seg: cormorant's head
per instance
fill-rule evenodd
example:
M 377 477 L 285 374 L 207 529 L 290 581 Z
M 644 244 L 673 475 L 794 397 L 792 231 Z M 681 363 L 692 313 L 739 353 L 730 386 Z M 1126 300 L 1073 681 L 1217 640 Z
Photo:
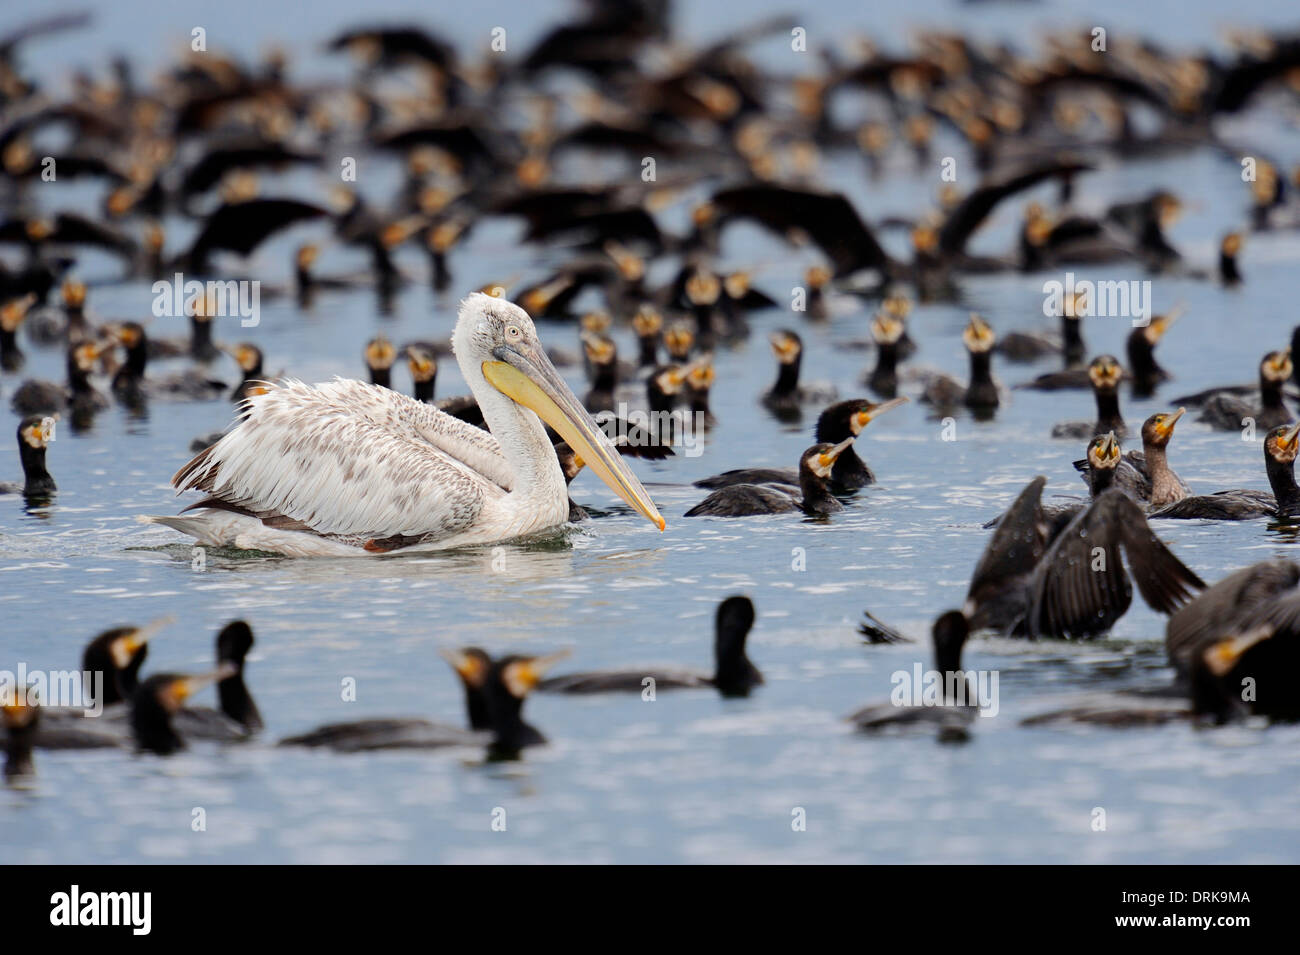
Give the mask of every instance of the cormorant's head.
M 93 371 L 100 356 L 106 349 L 96 342 L 89 341 L 73 345 L 69 351 L 70 364 L 83 373 L 88 374 Z
M 367 367 L 372 371 L 385 371 L 391 368 L 396 359 L 397 352 L 395 347 L 384 335 L 379 335 L 367 343 L 364 350 L 364 356 Z
M 1242 246 L 1243 240 L 1241 233 L 1233 231 L 1225 235 L 1221 242 L 1221 251 L 1222 255 L 1228 258 L 1235 258 L 1239 253 Z
M 693 208 L 691 214 L 692 222 L 695 227 L 701 228 L 713 222 L 717 216 L 717 208 L 710 202 L 702 202 Z
M 19 424 L 17 432 L 19 443 L 35 450 L 43 450 L 47 448 L 50 438 L 50 431 L 53 420 L 51 416 L 33 415 L 24 418 Z
M 694 344 L 695 338 L 694 333 L 689 324 L 685 322 L 675 322 L 666 329 L 663 336 L 665 348 L 674 359 L 683 360 L 687 357 Z
M 751 285 L 751 278 L 748 271 L 735 271 L 726 276 L 723 283 L 725 293 L 731 300 L 739 300 L 744 298 L 749 292 Z
M 486 681 L 491 665 L 491 659 L 485 651 L 477 647 L 468 647 L 457 650 L 443 650 L 439 652 L 455 671 L 467 690 L 472 689 L 481 689 Z
M 35 295 L 29 293 L 22 297 L 7 302 L 0 306 L 0 328 L 7 332 L 14 332 L 19 328 L 36 299 Z
M 905 324 L 902 319 L 885 311 L 881 311 L 874 316 L 871 323 L 871 332 L 874 342 L 879 346 L 892 345 L 897 343 L 902 337 L 905 331 Z
M 581 334 L 606 335 L 611 327 L 612 319 L 608 312 L 600 310 L 594 310 L 583 314 L 580 319 L 579 324 Z
M 910 314 L 912 307 L 911 299 L 902 291 L 894 291 L 884 297 L 881 303 L 881 312 L 904 322 Z
M 1047 242 L 1053 228 L 1053 224 L 1040 203 L 1033 202 L 1026 207 L 1023 233 L 1027 241 L 1035 247 L 1041 247 Z
M 1091 467 L 1108 470 L 1118 467 L 1121 457 L 1121 451 L 1119 443 L 1113 431 L 1094 437 L 1090 442 L 1087 449 L 1087 458 Z
M 932 221 L 925 221 L 913 227 L 910 236 L 914 250 L 920 254 L 932 254 L 938 249 L 939 235 L 937 226 Z
M 566 649 L 543 657 L 532 657 L 513 655 L 498 660 L 495 666 L 502 687 L 515 699 L 522 700 L 535 688 L 547 672 L 557 663 L 570 655 L 570 651 Z
M 1076 319 L 1087 316 L 1089 308 L 1088 294 L 1087 290 L 1076 290 L 1072 296 L 1063 303 L 1064 313 L 1066 318 Z
M 816 430 L 819 440 L 833 442 L 841 440 L 848 436 L 856 437 L 875 418 L 908 402 L 908 397 L 899 397 L 884 402 L 876 403 L 864 398 L 839 402 L 826 408 L 819 417 Z
M 747 695 L 751 684 L 762 681 L 753 666 L 749 664 L 745 654 L 746 641 L 756 617 L 754 605 L 747 596 L 732 596 L 723 601 L 717 609 L 715 620 L 715 682 L 725 695 Z
M 633 327 L 638 337 L 645 338 L 658 336 L 663 331 L 663 317 L 653 306 L 647 304 L 641 306 L 632 318 Z
M 611 244 L 606 246 L 606 252 L 614 263 L 622 279 L 627 282 L 638 282 L 644 278 L 646 269 L 645 258 L 617 245 Z
M 963 342 L 969 352 L 978 354 L 990 351 L 995 343 L 996 337 L 991 326 L 977 314 L 972 312 L 970 316 L 970 320 L 962 336 Z
M 240 343 L 227 350 L 229 355 L 236 361 L 241 370 L 246 374 L 256 373 L 263 363 L 263 355 L 260 348 L 250 343 Z
M 230 662 L 241 666 L 254 643 L 253 633 L 248 623 L 242 620 L 229 622 L 218 634 L 216 640 L 216 658 L 222 662 Z
M 685 282 L 685 293 L 688 300 L 695 306 L 710 306 L 716 303 L 722 292 L 722 283 L 716 274 L 704 269 L 696 268 Z
M 801 470 L 806 469 L 818 477 L 824 479 L 829 478 L 836 461 L 844 451 L 848 449 L 854 442 L 855 438 L 851 436 L 837 444 L 821 443 L 815 445 L 804 452 L 800 462 Z
M 829 283 L 832 277 L 829 269 L 823 265 L 813 265 L 808 268 L 805 273 L 805 281 L 809 288 L 813 290 L 819 290 L 825 288 Z
M 38 707 L 14 701 L 0 705 L 0 718 L 2 718 L 4 727 L 8 730 L 19 730 L 30 726 L 38 720 Z
M 141 345 L 145 338 L 145 332 L 143 326 L 136 322 L 123 322 L 105 328 L 127 351 L 132 351 Z
M 684 367 L 677 365 L 668 365 L 658 369 L 652 374 L 651 381 L 652 386 L 663 395 L 670 396 L 679 394 L 687 378 L 687 371 Z
M 716 374 L 711 354 L 707 355 L 690 364 L 687 369 L 687 384 L 696 393 L 706 392 L 714 385 L 716 378 Z
M 615 343 L 612 339 L 602 334 L 592 332 L 583 334 L 582 340 L 586 357 L 594 367 L 603 367 L 615 363 L 617 355 Z
M 433 380 L 437 373 L 437 361 L 433 350 L 419 343 L 407 344 L 405 350 L 409 369 L 414 381 L 418 383 L 423 383 Z
M 62 283 L 61 290 L 61 297 L 65 307 L 74 309 L 83 307 L 86 299 L 87 288 L 84 282 L 69 278 Z
M 1154 346 L 1181 316 L 1186 308 L 1180 303 L 1162 315 L 1154 316 L 1146 326 L 1137 330 L 1151 346 Z
M 313 244 L 305 244 L 298 247 L 295 257 L 296 266 L 301 270 L 305 271 L 310 269 L 318 258 L 319 250 L 317 246 Z
M 1162 190 L 1153 197 L 1153 207 L 1161 227 L 1167 228 L 1173 225 L 1181 216 L 1183 209 L 1183 205 L 1180 199 L 1171 193 Z
M 1261 360 L 1260 369 L 1261 379 L 1272 382 L 1285 382 L 1292 376 L 1293 366 L 1289 348 L 1270 352 Z
M 933 120 L 927 115 L 923 113 L 916 113 L 909 116 L 905 124 L 905 135 L 909 143 L 915 147 L 926 146 L 930 141 L 934 126 Z
M 1284 464 L 1294 462 L 1297 456 L 1297 451 L 1300 447 L 1300 424 L 1293 425 L 1289 424 L 1273 428 L 1267 435 L 1265 439 L 1265 451 L 1274 460 Z
M 562 276 L 552 281 L 524 291 L 520 300 L 521 307 L 529 314 L 534 315 L 544 315 L 556 297 L 568 289 L 573 284 L 569 278 Z M 502 297 L 497 294 L 492 297 Z
M 961 655 L 963 646 L 969 634 L 969 623 L 964 614 L 956 610 L 951 610 L 938 617 L 932 627 L 932 636 L 934 645 L 936 669 L 942 672 L 955 671 L 961 669 Z
M 798 359 L 802 351 L 802 342 L 800 338 L 795 332 L 788 330 L 780 330 L 771 334 L 770 341 L 773 351 L 781 365 L 789 365 Z
M 1089 379 L 1095 390 L 1107 392 L 1116 391 L 1122 378 L 1123 371 L 1117 359 L 1110 355 L 1102 355 L 1093 359 L 1088 368 Z
M 1143 444 L 1161 448 L 1165 447 L 1171 439 L 1176 424 L 1185 412 L 1186 408 L 1179 408 L 1175 413 L 1158 413 L 1151 416 L 1144 422 L 1142 429 Z

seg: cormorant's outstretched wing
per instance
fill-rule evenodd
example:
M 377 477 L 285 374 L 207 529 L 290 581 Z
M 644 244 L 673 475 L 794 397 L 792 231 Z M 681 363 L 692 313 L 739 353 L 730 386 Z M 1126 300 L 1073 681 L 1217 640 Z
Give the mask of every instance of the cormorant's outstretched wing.
M 985 608 L 995 602 L 1002 603 L 1009 590 L 1022 587 L 1042 556 L 1047 545 L 1048 532 L 1041 501 L 1046 476 L 1038 475 L 1028 484 L 1001 518 L 973 573 L 967 596 L 965 611 L 973 630 L 992 625 L 1000 626 L 1002 622 L 991 619 Z
M 1068 174 L 1089 169 L 1089 165 L 1071 161 L 1054 161 L 981 185 L 959 203 L 947 217 L 939 233 L 939 247 L 948 254 L 962 252 L 970 236 L 984 221 L 996 205 L 1006 198 L 1054 176 Z
M 1245 58 L 1218 76 L 1215 90 L 1208 100 L 1208 108 L 1211 113 L 1226 112 L 1235 112 L 1243 107 L 1262 85 L 1300 66 L 1300 39 L 1292 39 L 1277 45 L 1270 56 L 1263 59 Z
M 909 639 L 867 610 L 863 610 L 863 620 L 858 627 L 858 633 L 862 635 L 869 644 L 891 644 L 912 642 Z
M 1033 576 L 1027 625 L 1030 636 L 1082 636 L 1102 632 L 1127 610 L 1132 598 L 1130 573 L 1146 603 L 1159 612 L 1172 613 L 1191 598 L 1193 589 L 1205 588 L 1204 582 L 1172 554 L 1148 526 L 1141 508 L 1119 489 L 1106 490 L 1058 536 L 1048 548 Z M 1120 556 L 1122 547 L 1129 565 L 1127 571 Z
M 321 157 L 317 154 L 295 151 L 277 143 L 251 141 L 247 143 L 226 145 L 210 150 L 186 171 L 180 186 L 181 195 L 188 196 L 202 194 L 214 186 L 231 170 L 258 167 L 318 163 Z
M 10 62 L 17 47 L 28 40 L 41 35 L 85 26 L 91 22 L 92 16 L 89 12 L 83 11 L 75 13 L 57 14 L 29 22 L 0 37 L 0 61 Z
M 1194 654 L 1200 649 L 1226 636 L 1233 636 L 1262 622 L 1269 614 L 1280 595 L 1291 593 L 1300 595 L 1300 566 L 1287 559 L 1260 562 L 1230 574 L 1210 587 L 1170 617 L 1166 629 L 1166 647 L 1170 662 L 1184 675 L 1192 668 Z M 1293 601 L 1287 606 L 1300 609 Z
M 132 237 L 112 227 L 76 213 L 61 212 L 56 216 L 50 240 L 56 243 L 98 247 L 123 256 L 133 256 L 136 250 L 136 243 Z
M 373 51 L 374 62 L 386 65 L 394 65 L 405 61 L 418 60 L 445 70 L 454 64 L 455 56 L 454 47 L 444 39 L 413 26 L 361 28 L 346 31 L 335 36 L 327 45 L 328 50 L 339 51 L 355 47 Z
M 191 248 L 190 257 L 201 265 L 209 252 L 220 249 L 247 255 L 274 233 L 300 221 L 327 216 L 327 210 L 312 204 L 291 199 L 267 198 L 223 204 L 207 218 L 201 231 Z
M 397 152 L 405 152 L 413 148 L 424 145 L 433 146 L 456 157 L 464 165 L 492 165 L 495 161 L 494 152 L 486 140 L 482 129 L 467 123 L 452 124 L 443 122 L 439 123 L 410 126 L 383 132 L 374 137 L 373 142 L 376 148 Z
M 890 265 L 890 258 L 847 198 L 842 193 L 821 193 L 772 185 L 757 184 L 723 190 L 713 195 L 712 202 L 725 220 L 751 218 L 783 236 L 793 229 L 802 229 L 833 263 L 837 277 L 868 268 L 885 269 Z

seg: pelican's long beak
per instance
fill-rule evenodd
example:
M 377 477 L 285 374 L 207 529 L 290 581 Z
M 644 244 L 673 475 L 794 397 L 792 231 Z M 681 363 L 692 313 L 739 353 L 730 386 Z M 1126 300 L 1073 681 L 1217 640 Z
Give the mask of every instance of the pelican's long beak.
M 621 457 L 613 444 L 567 385 L 538 345 L 502 345 L 494 350 L 495 361 L 483 362 L 483 375 L 493 387 L 536 414 L 562 436 L 576 454 L 620 497 L 662 531 L 667 525 L 648 493 Z

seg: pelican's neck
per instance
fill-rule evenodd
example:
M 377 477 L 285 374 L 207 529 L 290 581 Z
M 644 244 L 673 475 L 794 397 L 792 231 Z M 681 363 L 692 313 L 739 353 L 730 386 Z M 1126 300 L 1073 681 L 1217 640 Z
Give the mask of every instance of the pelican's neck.
M 484 420 L 498 443 L 515 479 L 511 494 L 543 503 L 562 503 L 567 514 L 567 486 L 557 457 L 543 425 L 535 413 L 521 406 L 491 385 L 482 373 L 483 357 L 457 352 L 457 359 L 463 375 L 482 412 Z

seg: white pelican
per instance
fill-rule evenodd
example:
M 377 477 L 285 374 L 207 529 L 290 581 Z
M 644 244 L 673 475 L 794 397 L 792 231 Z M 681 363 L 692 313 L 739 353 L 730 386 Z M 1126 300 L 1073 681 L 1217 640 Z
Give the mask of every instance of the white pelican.
M 608 486 L 662 531 L 665 523 L 645 489 L 545 355 L 529 315 L 512 303 L 476 292 L 462 302 L 453 338 L 453 351 L 491 433 L 386 388 L 344 378 L 311 387 L 299 381 L 282 381 L 247 399 L 240 424 L 184 466 L 171 480 L 177 491 L 198 490 L 208 495 L 181 515 L 141 518 L 172 527 L 208 545 L 263 550 L 294 556 L 349 555 L 433 550 L 505 540 L 566 523 L 569 511 L 567 487 L 557 456 L 538 416 L 552 426 Z

